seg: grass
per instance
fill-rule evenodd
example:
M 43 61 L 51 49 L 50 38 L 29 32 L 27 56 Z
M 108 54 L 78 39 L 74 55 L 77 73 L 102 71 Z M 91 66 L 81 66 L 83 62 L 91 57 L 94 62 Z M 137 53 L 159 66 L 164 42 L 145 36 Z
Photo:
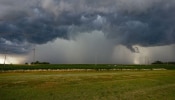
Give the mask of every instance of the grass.
M 44 65 L 40 64 L 32 65 L 10 65 L 12 64 L 6 65 L 0 64 L 0 71 L 15 70 L 30 70 L 45 69 L 53 69 L 51 70 L 60 69 L 90 69 L 99 70 L 104 69 L 108 70 L 112 69 L 116 69 L 120 70 L 125 69 L 157 69 L 161 68 L 170 70 L 174 70 L 175 69 L 175 65 L 170 65 L 172 64 L 166 65 L 168 64 L 152 65 L 124 65 L 108 64 L 100 64 L 96 65 L 92 64 L 52 64 Z
M 0 100 L 175 100 L 175 70 L 161 70 L 157 71 L 88 71 L 84 71 L 76 72 L 78 71 L 66 72 L 27 72 L 6 72 L 0 73 Z

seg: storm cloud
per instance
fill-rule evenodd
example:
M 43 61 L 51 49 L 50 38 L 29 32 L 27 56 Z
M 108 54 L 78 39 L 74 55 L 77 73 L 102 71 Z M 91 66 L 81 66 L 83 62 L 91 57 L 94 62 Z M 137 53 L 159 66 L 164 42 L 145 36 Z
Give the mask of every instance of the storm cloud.
M 104 34 L 105 39 L 109 40 L 112 46 L 122 45 L 129 49 L 129 50 L 134 51 L 133 46 L 138 45 L 138 46 L 147 47 L 163 46 L 170 45 L 175 43 L 175 11 L 175 0 L 111 0 L 24 0 L 0 0 L 0 52 L 3 53 L 6 49 L 10 53 L 19 54 L 23 54 L 27 53 L 31 51 L 33 45 L 39 45 L 48 43 L 57 39 L 63 39 L 71 41 L 77 39 L 77 37 L 84 33 L 89 34 L 95 31 L 98 31 Z

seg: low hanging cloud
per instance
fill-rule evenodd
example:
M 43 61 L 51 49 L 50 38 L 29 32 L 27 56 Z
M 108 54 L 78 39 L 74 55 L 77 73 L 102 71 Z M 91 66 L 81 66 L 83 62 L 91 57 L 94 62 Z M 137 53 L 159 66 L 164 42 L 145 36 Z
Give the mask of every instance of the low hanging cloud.
M 89 33 L 82 33 L 78 35 L 77 36 L 74 40 L 57 39 L 54 43 L 49 42 L 49 43 L 42 45 L 37 45 L 36 48 L 36 59 L 43 61 L 48 61 L 48 58 L 51 63 L 77 63 L 89 63 L 93 64 L 98 63 L 112 63 L 112 59 L 111 57 L 113 53 L 114 45 L 111 40 L 107 39 L 102 31 L 93 31 Z M 28 60 L 32 61 L 32 53 L 31 56 Z
M 19 54 L 24 53 L 28 53 L 31 49 L 31 45 L 44 44 L 55 40 L 58 38 L 69 40 L 74 40 L 79 34 L 86 33 L 90 33 L 94 31 L 101 31 L 107 39 L 112 40 L 112 43 L 116 45 L 122 45 L 126 47 L 132 51 L 134 51 L 133 45 L 137 45 L 147 47 L 161 46 L 173 44 L 175 43 L 175 11 L 175 0 L 111 0 L 49 0 L 1 0 L 0 3 L 0 47 L 1 47 L 0 51 L 1 53 L 7 50 L 11 53 L 15 53 Z

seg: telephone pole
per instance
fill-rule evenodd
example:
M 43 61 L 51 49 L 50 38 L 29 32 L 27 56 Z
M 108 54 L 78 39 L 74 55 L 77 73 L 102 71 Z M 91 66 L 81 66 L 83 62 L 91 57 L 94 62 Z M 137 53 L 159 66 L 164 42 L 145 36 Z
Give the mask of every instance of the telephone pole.
M 97 61 L 98 57 L 96 52 L 95 56 L 95 60 L 94 58 L 95 62 L 95 66 L 97 66 Z
M 7 58 L 6 53 L 7 52 L 5 48 L 4 60 L 4 66 L 5 68 L 6 58 Z
M 35 61 L 35 47 L 33 50 L 33 64 Z

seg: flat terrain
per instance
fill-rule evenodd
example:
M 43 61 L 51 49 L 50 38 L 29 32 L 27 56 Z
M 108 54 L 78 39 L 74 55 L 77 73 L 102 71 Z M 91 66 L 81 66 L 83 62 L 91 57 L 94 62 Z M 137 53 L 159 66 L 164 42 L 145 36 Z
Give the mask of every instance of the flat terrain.
M 7 64 L 9 65 L 5 64 L 7 65 L 0 64 L 0 72 L 6 71 L 19 70 L 69 70 L 76 69 L 89 70 L 87 69 L 96 70 L 115 70 L 113 69 L 117 70 L 121 70 L 125 69 L 124 70 L 128 69 L 133 70 L 141 70 L 146 69 L 151 70 L 156 69 L 160 69 L 175 70 L 175 65 L 173 64 L 160 64 L 144 65 L 129 65 L 113 64 L 100 64 L 96 65 L 92 64 L 39 64 L 25 65 Z
M 0 72 L 0 100 L 175 100 L 175 70 L 164 70 L 136 71 L 83 71 L 61 72 L 55 72 L 51 71 L 45 72 L 36 72 L 32 71 L 28 72 Z

